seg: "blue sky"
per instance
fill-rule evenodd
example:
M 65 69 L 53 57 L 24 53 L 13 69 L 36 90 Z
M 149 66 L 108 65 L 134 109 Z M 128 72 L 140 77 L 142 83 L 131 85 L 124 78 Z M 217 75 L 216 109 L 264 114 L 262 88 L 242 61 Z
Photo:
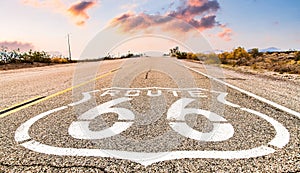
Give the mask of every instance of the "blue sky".
M 154 0 L 40 0 L 2 0 L 0 3 L 1 8 L 0 13 L 0 19 L 1 23 L 0 32 L 0 45 L 8 47 L 12 49 L 19 47 L 24 50 L 30 49 L 39 50 L 44 50 L 50 52 L 59 52 L 63 55 L 67 55 L 67 34 L 71 34 L 71 44 L 74 57 L 79 57 L 84 49 L 93 38 L 106 27 L 119 27 L 125 35 L 134 31 L 152 33 L 151 27 L 159 27 L 163 28 L 164 32 L 173 32 L 187 39 L 190 32 L 199 31 L 206 38 L 212 49 L 226 50 L 230 50 L 237 46 L 241 46 L 247 49 L 257 47 L 262 49 L 269 47 L 277 47 L 284 50 L 293 49 L 300 49 L 300 0 L 244 0 L 240 1 L 234 0 L 166 0 L 162 1 Z M 132 42 L 131 47 L 136 43 L 137 52 L 145 51 L 138 42 Z M 195 28 L 192 29 L 181 23 L 177 23 L 177 19 L 185 22 Z M 125 47 L 124 50 L 120 49 L 118 51 L 128 52 Z M 148 47 L 157 44 L 151 44 L 147 44 Z M 124 21 L 119 18 L 123 16 Z M 168 18 L 176 18 L 176 20 Z

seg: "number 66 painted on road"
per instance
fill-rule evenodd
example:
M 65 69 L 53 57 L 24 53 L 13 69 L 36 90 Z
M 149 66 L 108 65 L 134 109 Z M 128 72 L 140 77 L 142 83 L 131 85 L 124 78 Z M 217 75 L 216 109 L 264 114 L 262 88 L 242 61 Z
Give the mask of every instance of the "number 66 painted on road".
M 222 141 L 227 140 L 232 137 L 234 133 L 234 129 L 230 123 L 225 123 L 228 121 L 220 116 L 216 114 L 206 110 L 190 108 L 186 108 L 187 105 L 194 101 L 194 99 L 182 98 L 172 104 L 167 113 L 167 119 L 170 121 L 169 124 L 172 129 L 181 135 L 189 138 L 201 141 Z M 123 102 L 132 100 L 131 98 L 123 97 L 104 103 L 89 110 L 80 116 L 78 121 L 72 122 L 69 128 L 69 134 L 73 137 L 77 139 L 89 139 L 89 140 L 106 138 L 114 136 L 128 129 L 134 122 L 134 118 L 135 116 L 132 111 L 124 108 L 120 108 L 112 107 Z M 194 114 L 201 115 L 205 117 L 213 123 L 213 129 L 209 132 L 206 133 L 197 131 L 190 127 L 186 122 L 185 117 L 189 114 Z M 93 131 L 89 129 L 89 125 L 93 119 L 107 113 L 114 113 L 118 114 L 118 120 L 121 120 L 123 122 L 116 122 L 110 127 L 106 129 L 98 131 Z

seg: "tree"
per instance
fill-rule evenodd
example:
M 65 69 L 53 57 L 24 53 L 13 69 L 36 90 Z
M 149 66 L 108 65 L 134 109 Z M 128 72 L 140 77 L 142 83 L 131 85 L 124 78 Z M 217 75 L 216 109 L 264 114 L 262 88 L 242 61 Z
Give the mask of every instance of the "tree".
M 179 51 L 179 47 L 177 46 L 174 48 L 170 49 L 170 56 L 175 57 L 176 57 L 176 55 Z

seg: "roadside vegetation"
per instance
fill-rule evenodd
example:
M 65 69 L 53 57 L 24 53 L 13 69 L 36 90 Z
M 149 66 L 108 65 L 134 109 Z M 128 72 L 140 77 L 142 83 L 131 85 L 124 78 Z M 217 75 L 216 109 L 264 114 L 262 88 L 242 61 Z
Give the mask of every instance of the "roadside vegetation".
M 300 74 L 300 51 L 295 51 L 273 52 L 261 52 L 256 48 L 252 49 L 248 51 L 241 47 L 236 48 L 229 52 L 225 52 L 218 54 L 213 53 L 205 54 L 201 53 L 193 54 L 195 53 L 180 52 L 177 46 L 176 48 L 170 49 L 170 56 L 176 57 L 179 59 L 186 59 L 190 60 L 201 61 L 208 64 L 222 64 L 225 66 L 237 67 L 242 66 L 246 66 L 251 68 L 255 70 L 267 70 L 282 73 Z
M 119 59 L 134 58 L 141 57 L 144 55 L 142 54 L 134 54 L 130 53 L 130 50 L 129 53 L 125 55 L 119 56 L 121 57 L 116 57 L 108 55 L 109 56 L 104 57 L 104 60 L 114 60 Z
M 1 69 L 11 69 L 28 67 L 32 67 L 49 65 L 56 64 L 71 63 L 75 62 L 63 57 L 56 56 L 52 56 L 47 53 L 43 51 L 34 51 L 30 50 L 27 52 L 20 52 L 20 50 L 14 50 L 10 51 L 5 48 L 1 48 L 0 53 L 0 65 Z
M 87 59 L 77 60 L 77 62 L 93 62 L 105 60 L 117 60 L 121 59 L 134 58 L 142 57 L 144 55 L 142 54 L 136 54 L 128 53 L 128 54 L 120 56 L 120 57 L 108 55 L 104 57 L 97 58 L 91 59 Z

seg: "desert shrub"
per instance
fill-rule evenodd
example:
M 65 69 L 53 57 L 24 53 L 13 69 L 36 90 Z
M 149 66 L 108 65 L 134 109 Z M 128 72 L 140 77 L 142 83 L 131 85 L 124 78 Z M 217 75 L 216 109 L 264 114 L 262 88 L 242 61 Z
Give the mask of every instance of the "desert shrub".
M 43 51 L 34 51 L 34 53 L 31 49 L 29 52 L 26 52 L 22 54 L 22 56 L 23 62 L 30 63 L 36 62 L 45 63 L 51 63 L 50 55 Z
M 294 64 L 278 63 L 274 65 L 269 69 L 272 69 L 273 71 L 281 73 L 281 74 L 284 73 L 300 74 L 300 67 L 297 63 L 295 64 Z
M 258 48 L 254 48 L 249 51 L 249 52 L 252 57 L 255 58 L 262 55 L 262 53 L 258 51 L 260 50 Z
M 247 61 L 247 59 L 243 57 L 241 58 L 240 58 L 236 61 L 236 65 L 243 66 L 241 65 L 246 65 Z
M 295 53 L 295 57 L 294 60 L 296 61 L 300 61 L 300 51 L 296 51 Z
M 203 61 L 205 61 L 207 57 L 207 55 L 203 53 L 196 53 L 198 54 L 194 54 L 196 55 L 198 60 Z
M 234 59 L 233 53 L 231 52 L 224 52 L 218 55 L 218 56 L 221 61 L 227 59 Z
M 176 55 L 177 58 L 180 59 L 187 59 L 187 53 L 185 52 L 177 52 Z
M 16 63 L 18 63 L 22 61 L 22 56 L 19 49 L 11 51 L 9 51 L 5 48 L 2 47 L 1 51 L 0 52 L 0 64 Z
M 241 47 L 239 47 L 233 50 L 233 55 L 234 59 L 238 59 L 243 58 L 249 59 L 250 57 L 250 56 L 247 51 L 243 48 Z
M 195 60 L 199 60 L 196 54 L 192 53 L 187 53 L 187 59 Z
M 208 53 L 210 54 L 206 54 L 206 58 L 205 63 L 210 64 L 219 64 L 220 62 L 218 55 L 214 53 Z
M 43 51 L 35 51 L 29 50 L 28 52 L 20 53 L 20 51 L 19 49 L 11 51 L 9 51 L 5 48 L 2 48 L 0 52 L 0 64 L 19 63 L 29 63 L 33 64 L 34 62 L 45 63 L 62 63 L 77 62 L 75 61 L 69 61 L 69 60 L 65 58 L 59 57 L 50 58 L 50 55 L 47 53 Z
M 290 71 L 291 71 L 291 67 L 287 65 L 277 65 L 275 66 L 274 67 L 274 71 L 277 72 L 282 73 L 280 74 L 286 73 Z
M 51 60 L 52 63 L 60 63 L 58 64 L 63 63 L 68 63 L 69 62 L 68 59 L 59 57 L 53 57 Z
M 47 52 L 41 51 L 43 52 L 38 51 L 34 51 L 31 55 L 31 59 L 35 62 L 47 63 L 51 62 L 50 57 L 51 56 L 46 53 Z

